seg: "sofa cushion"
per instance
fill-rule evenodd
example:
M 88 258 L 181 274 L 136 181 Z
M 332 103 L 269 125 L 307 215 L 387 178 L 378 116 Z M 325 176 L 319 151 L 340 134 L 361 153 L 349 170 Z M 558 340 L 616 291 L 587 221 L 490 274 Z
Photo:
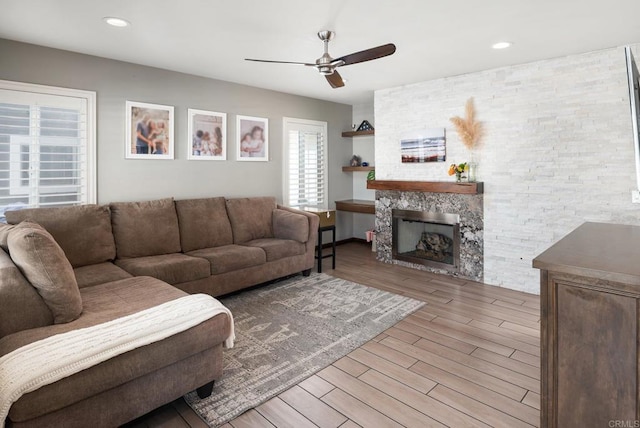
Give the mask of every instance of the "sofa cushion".
M 200 249 L 228 245 L 233 243 L 233 235 L 226 208 L 226 203 L 223 197 L 217 198 L 197 199 L 181 200 L 175 201 L 179 224 L 181 246 L 183 252 L 187 252 Z
M 22 396 L 10 409 L 10 418 L 14 421 L 24 421 L 52 412 L 114 388 L 185 359 L 221 344 L 229 334 L 230 322 L 226 314 L 220 314 L 196 326 L 158 342 L 127 352 L 102 363 Z M 185 296 L 187 294 L 157 279 L 146 277 L 137 277 L 119 281 L 85 288 L 81 290 L 85 310 L 80 318 L 71 323 L 34 329 L 14 334 L 0 340 L 0 356 L 29 343 L 57 334 L 106 322 Z M 203 384 L 211 379 L 203 379 Z
M 63 250 L 67 258 L 73 267 L 89 265 L 112 260 L 116 257 L 116 249 L 111 224 L 110 209 L 106 206 L 89 205 L 67 207 L 27 209 L 6 212 L 7 221 L 12 224 L 16 224 L 22 221 L 28 221 L 38 223 L 49 232 Z
M 82 302 L 73 270 L 63 251 L 50 234 L 36 223 L 22 222 L 9 233 L 8 242 L 11 258 L 20 269 L 28 280 L 37 290 L 53 314 L 54 323 L 67 323 L 77 318 L 82 313 Z
M 266 263 L 267 258 L 265 253 L 261 248 L 236 245 L 228 245 L 226 246 L 204 249 L 189 252 L 188 255 L 205 259 L 210 263 L 210 271 L 212 275 L 220 274 L 247 268 L 259 265 Z
M 257 197 L 255 198 L 248 198 L 228 199 L 226 202 L 228 215 L 232 226 L 234 243 L 238 244 L 257 239 L 273 237 L 272 214 L 276 207 L 276 202 L 274 197 Z
M 290 240 L 272 238 L 268 239 L 258 239 L 247 242 L 242 245 L 246 246 L 260 248 L 266 253 L 266 258 L 267 262 L 273 261 L 288 257 L 304 254 L 306 249 L 305 244 L 294 240 Z
M 51 312 L 38 292 L 26 279 L 5 251 L 0 250 L 0 338 L 7 335 L 20 331 L 53 324 L 53 318 Z
M 110 262 L 96 264 L 74 268 L 74 272 L 79 288 L 82 288 L 96 285 L 120 280 L 132 277 L 133 276 L 121 268 Z
M 111 218 L 117 251 L 117 257 L 122 259 L 127 258 L 176 253 L 181 251 L 178 220 L 174 203 L 172 198 L 141 202 L 119 203 L 111 203 Z
M 176 284 L 206 278 L 210 276 L 210 266 L 208 261 L 201 258 L 193 257 L 179 253 L 142 257 L 127 259 L 117 259 L 115 263 L 123 269 L 134 276 L 150 276 L 166 282 L 170 284 Z
M 279 209 L 273 210 L 273 229 L 275 238 L 295 240 L 303 243 L 307 241 L 309 237 L 309 222 L 306 216 L 301 214 L 297 214 L 292 212 Z

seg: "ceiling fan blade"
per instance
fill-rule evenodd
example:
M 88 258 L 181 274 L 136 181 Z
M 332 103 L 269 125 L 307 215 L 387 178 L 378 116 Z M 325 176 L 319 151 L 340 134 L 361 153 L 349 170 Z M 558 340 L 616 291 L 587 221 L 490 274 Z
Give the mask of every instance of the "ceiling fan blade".
M 335 71 L 333 73 L 329 75 L 325 75 L 326 78 L 332 88 L 337 88 L 342 87 L 344 86 L 344 82 L 338 71 L 333 70 Z
M 299 62 L 281 61 L 271 60 L 267 60 L 255 59 L 245 58 L 246 61 L 260 62 L 267 63 L 289 64 L 302 65 L 307 66 L 311 66 L 316 67 L 316 64 Z
M 369 49 L 354 53 L 335 59 L 332 63 L 342 62 L 335 66 L 341 66 L 354 64 L 368 61 L 380 58 L 391 55 L 396 52 L 396 48 L 394 44 L 388 44 Z

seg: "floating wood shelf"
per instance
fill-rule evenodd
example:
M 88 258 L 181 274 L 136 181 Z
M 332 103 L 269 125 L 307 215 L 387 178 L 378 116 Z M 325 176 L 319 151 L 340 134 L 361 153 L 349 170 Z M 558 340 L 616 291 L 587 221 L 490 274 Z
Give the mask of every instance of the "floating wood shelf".
M 355 167 L 347 166 L 343 166 L 342 169 L 343 172 L 363 171 L 373 171 L 375 168 L 372 166 L 368 166 L 364 167 L 364 166 Z
M 335 202 L 336 206 L 336 210 L 343 211 L 371 214 L 375 214 L 375 201 L 365 200 L 355 200 L 344 200 Z
M 367 189 L 384 190 L 409 191 L 431 193 L 446 193 L 469 194 L 483 194 L 483 182 L 461 183 L 438 181 L 410 181 L 388 180 L 369 180 L 367 183 Z
M 374 135 L 375 130 L 366 130 L 364 131 L 348 131 L 342 132 L 342 137 L 348 138 L 362 136 L 367 136 Z

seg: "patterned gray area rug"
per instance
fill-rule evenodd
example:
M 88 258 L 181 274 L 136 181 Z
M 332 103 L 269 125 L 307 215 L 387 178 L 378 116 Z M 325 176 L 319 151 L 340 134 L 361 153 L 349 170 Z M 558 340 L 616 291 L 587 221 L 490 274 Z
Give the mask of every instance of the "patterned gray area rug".
M 224 370 L 222 379 L 216 382 L 212 396 L 200 400 L 194 392 L 184 396 L 187 402 L 201 418 L 211 426 L 218 426 L 255 407 L 333 363 L 424 305 L 419 301 L 323 274 L 313 274 L 307 278 L 300 276 L 220 299 L 234 314 L 236 338 L 234 349 L 224 349 Z

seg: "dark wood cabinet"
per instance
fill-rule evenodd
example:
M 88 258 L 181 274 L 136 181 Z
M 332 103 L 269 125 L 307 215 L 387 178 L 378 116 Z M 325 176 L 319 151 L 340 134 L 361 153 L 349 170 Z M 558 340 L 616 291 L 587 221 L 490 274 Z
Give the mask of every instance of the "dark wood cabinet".
M 639 383 L 638 346 L 640 339 L 638 324 L 640 297 L 640 227 L 597 223 L 585 223 L 536 258 L 532 266 L 541 270 L 541 427 L 598 427 L 639 426 Z

